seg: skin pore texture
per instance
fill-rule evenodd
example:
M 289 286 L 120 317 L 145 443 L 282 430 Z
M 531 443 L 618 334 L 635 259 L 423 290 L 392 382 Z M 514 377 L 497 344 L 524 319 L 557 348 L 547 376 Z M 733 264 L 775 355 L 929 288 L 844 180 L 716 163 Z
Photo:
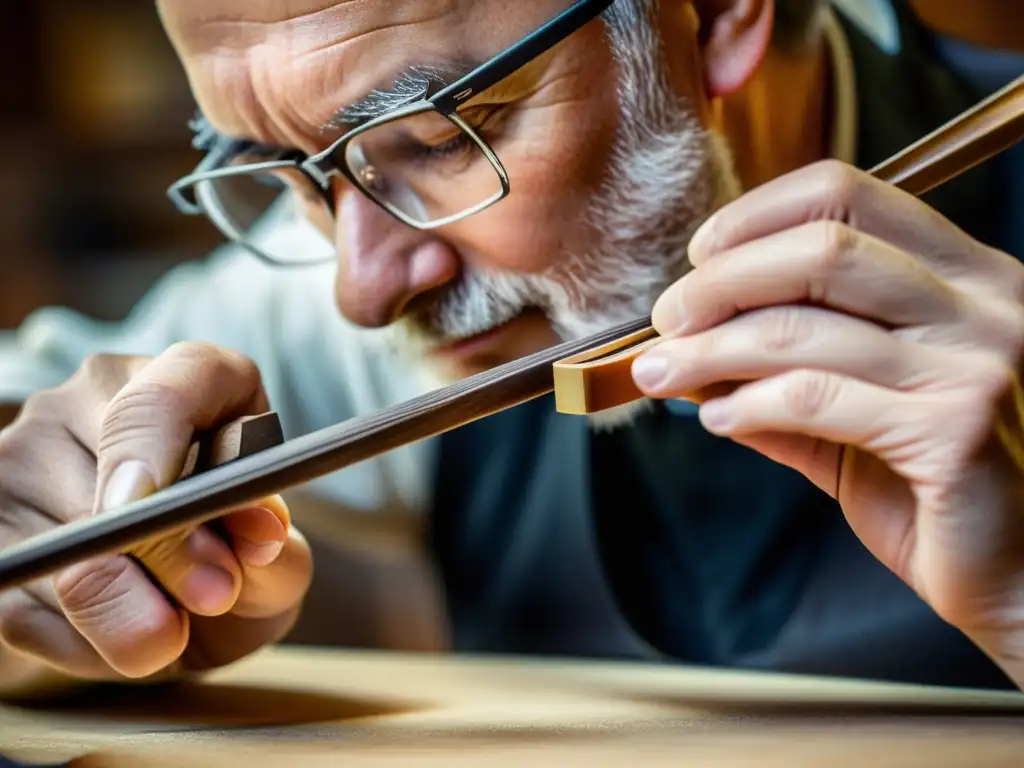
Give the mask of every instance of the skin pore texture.
M 591 23 L 497 89 L 473 99 L 470 106 L 497 110 L 496 129 L 481 131 L 509 172 L 512 194 L 492 208 L 433 232 L 416 232 L 396 221 L 352 189 L 336 188 L 338 270 L 336 295 L 343 316 L 401 352 L 423 360 L 441 384 L 648 313 L 659 295 L 688 269 L 687 246 L 698 225 L 747 186 L 821 157 L 821 104 L 793 91 L 783 110 L 767 110 L 765 95 L 799 74 L 805 82 L 821 76 L 823 58 L 816 48 L 802 58 L 769 50 L 773 2 L 618 0 L 606 21 Z M 254 2 L 160 2 L 160 10 L 206 117 L 222 133 L 313 153 L 341 134 L 330 116 L 375 89 L 390 88 L 398 73 L 453 58 L 484 60 L 569 5 L 567 0 L 507 5 L 496 0 L 433 2 Z M 417 86 L 415 73 L 403 81 L 406 90 Z

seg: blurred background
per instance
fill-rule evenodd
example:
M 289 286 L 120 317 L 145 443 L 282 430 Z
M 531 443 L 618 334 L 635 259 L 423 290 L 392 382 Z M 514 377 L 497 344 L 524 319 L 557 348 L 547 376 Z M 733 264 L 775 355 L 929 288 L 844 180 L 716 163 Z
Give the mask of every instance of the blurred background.
M 174 264 L 203 254 L 223 239 L 205 219 L 179 216 L 164 193 L 168 185 L 195 165 L 200 155 L 191 148 L 187 123 L 194 108 L 184 75 L 162 30 L 153 3 L 136 0 L 6 0 L 0 3 L 0 69 L 4 74 L 0 100 L 0 149 L 5 160 L 0 179 L 0 209 L 6 213 L 0 232 L 0 328 L 13 328 L 35 307 L 56 302 L 104 319 L 123 316 L 157 277 Z

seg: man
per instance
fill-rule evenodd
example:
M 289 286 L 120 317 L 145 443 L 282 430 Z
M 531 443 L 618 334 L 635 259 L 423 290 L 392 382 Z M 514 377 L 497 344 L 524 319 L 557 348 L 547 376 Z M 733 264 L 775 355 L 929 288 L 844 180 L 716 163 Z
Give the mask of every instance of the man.
M 975 685 L 1020 685 L 1022 538 L 1015 379 L 1022 338 L 1022 266 L 996 247 L 987 168 L 967 175 L 920 203 L 825 157 L 869 167 L 969 106 L 981 96 L 934 64 L 914 19 L 899 10 L 900 55 L 882 53 L 856 21 L 838 21 L 813 2 L 641 0 L 579 3 L 539 36 L 527 37 L 569 7 L 565 2 L 258 3 L 220 0 L 158 4 L 205 118 L 196 125 L 208 159 L 175 190 L 183 210 L 204 213 L 241 245 L 174 273 L 123 324 L 103 327 L 54 311 L 28 321 L 0 359 L 0 381 L 22 413 L 0 440 L 0 488 L 8 543 L 83 514 L 101 513 L 172 482 L 193 431 L 273 406 L 292 435 L 379 408 L 435 385 L 650 311 L 666 342 L 639 361 L 633 374 L 654 404 L 606 419 L 629 425 L 591 432 L 584 420 L 556 416 L 546 398 L 326 478 L 315 489 L 358 510 L 403 509 L 428 516 L 458 649 L 635 657 Z M 0 596 L 0 677 L 7 691 L 36 686 L 52 672 L 87 680 L 160 676 L 227 663 L 287 634 L 313 578 L 310 548 L 277 498 L 225 517 L 226 542 L 207 528 L 71 568 L 49 582 Z M 751 382 L 696 409 L 676 401 L 730 382 Z M 295 194 L 272 206 L 244 207 L 276 181 Z M 477 68 L 525 38 L 515 67 Z

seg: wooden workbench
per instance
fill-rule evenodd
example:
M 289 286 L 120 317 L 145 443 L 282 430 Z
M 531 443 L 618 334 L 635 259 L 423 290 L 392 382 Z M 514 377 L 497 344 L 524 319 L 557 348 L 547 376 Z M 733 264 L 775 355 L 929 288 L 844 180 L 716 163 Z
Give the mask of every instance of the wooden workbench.
M 201 685 L 180 688 L 92 691 L 87 698 L 48 708 L 0 708 L 0 753 L 18 760 L 51 764 L 68 761 L 79 768 L 122 767 L 232 766 L 258 760 L 261 765 L 316 766 L 472 766 L 495 765 L 676 766 L 865 767 L 1024 766 L 1024 694 L 941 689 L 630 664 L 470 658 L 277 647 L 216 673 Z

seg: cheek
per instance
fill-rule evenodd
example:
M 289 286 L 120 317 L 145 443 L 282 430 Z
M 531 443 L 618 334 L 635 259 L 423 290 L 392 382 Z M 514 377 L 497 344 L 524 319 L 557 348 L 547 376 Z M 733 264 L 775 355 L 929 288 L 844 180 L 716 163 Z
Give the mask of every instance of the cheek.
M 491 208 L 463 222 L 457 234 L 462 250 L 470 260 L 495 268 L 525 273 L 537 273 L 550 268 L 568 251 L 576 253 L 586 252 L 590 233 L 582 222 L 591 198 L 603 180 L 614 134 L 615 109 L 599 110 L 595 104 L 585 111 L 574 105 L 554 110 L 543 119 L 538 119 L 522 134 L 537 138 L 509 141 L 494 147 L 508 173 L 511 191 L 507 197 Z

